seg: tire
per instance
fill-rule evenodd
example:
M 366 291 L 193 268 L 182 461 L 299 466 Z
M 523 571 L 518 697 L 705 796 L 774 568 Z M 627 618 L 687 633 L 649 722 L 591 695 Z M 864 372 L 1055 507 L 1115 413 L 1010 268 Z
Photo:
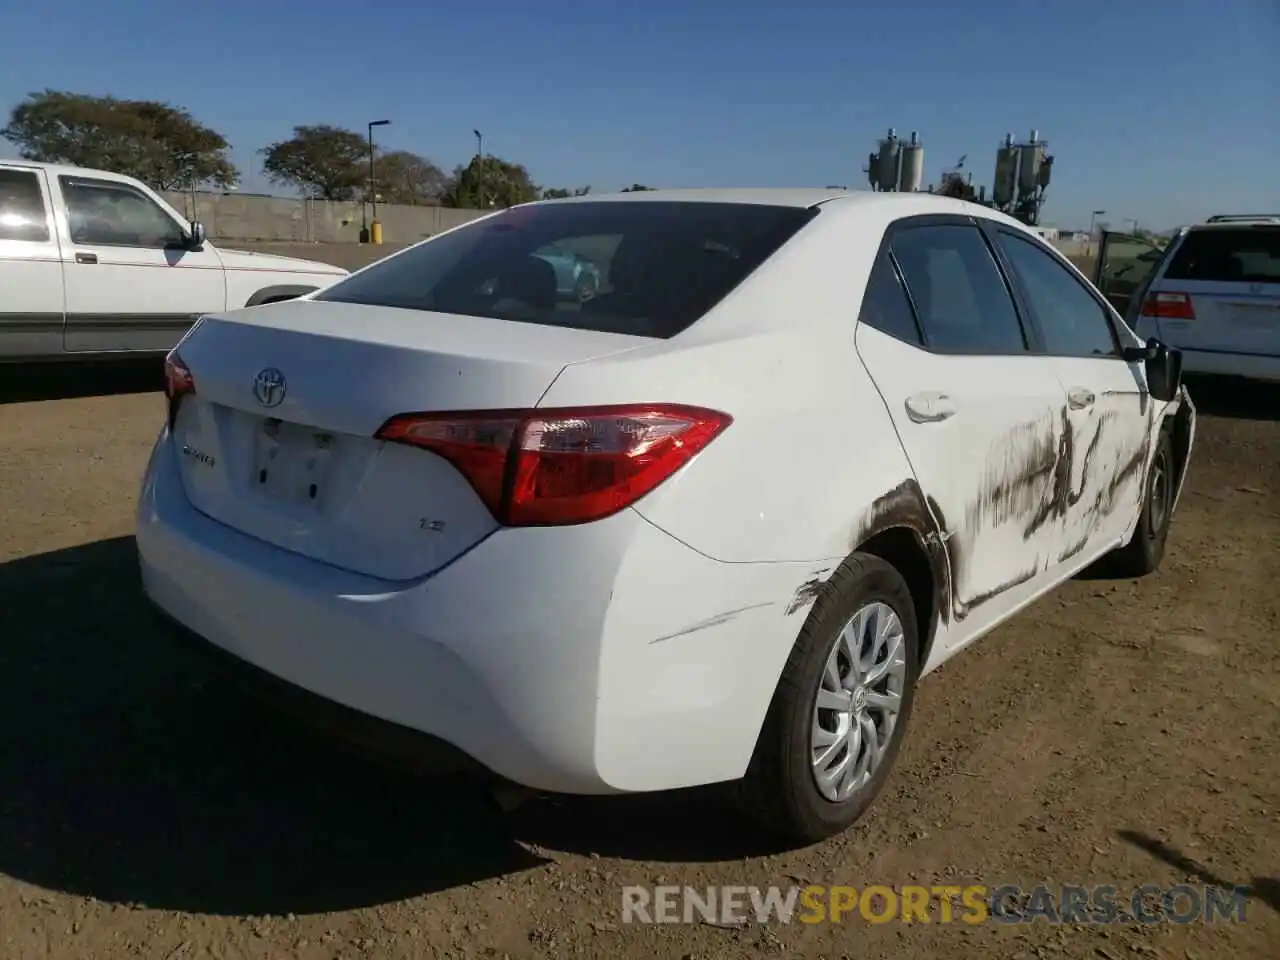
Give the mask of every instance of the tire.
M 1163 559 L 1172 513 L 1174 490 L 1177 482 L 1171 440 L 1168 430 L 1162 428 L 1147 478 L 1138 523 L 1129 542 L 1114 551 L 1106 559 L 1107 572 L 1125 578 L 1137 578 L 1151 574 L 1158 569 Z
M 772 831 L 796 842 L 811 843 L 838 834 L 858 820 L 881 792 L 899 753 L 911 712 L 919 668 L 918 628 L 910 592 L 902 576 L 887 562 L 870 554 L 855 553 L 838 568 L 812 607 L 783 670 L 746 775 L 738 785 L 738 802 L 743 811 Z M 851 697 L 849 715 L 827 710 L 818 715 L 816 700 L 821 685 L 829 685 L 826 668 L 830 654 L 841 644 L 842 631 L 860 615 L 873 611 L 889 624 L 885 607 L 901 626 L 900 666 L 889 674 L 899 692 L 897 712 L 877 763 L 868 776 L 846 796 L 826 796 L 819 786 L 811 751 L 814 725 L 841 729 L 854 723 L 853 717 L 871 717 L 879 738 L 884 728 L 875 722 L 875 714 L 887 721 L 886 715 L 869 704 L 858 714 L 856 698 Z M 883 692 L 883 683 L 872 684 Z

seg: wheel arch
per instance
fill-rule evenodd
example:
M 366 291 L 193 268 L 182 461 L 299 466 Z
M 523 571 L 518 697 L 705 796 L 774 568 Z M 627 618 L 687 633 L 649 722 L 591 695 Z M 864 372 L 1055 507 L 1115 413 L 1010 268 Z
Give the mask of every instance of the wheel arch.
M 917 529 L 904 524 L 885 527 L 871 534 L 857 547 L 857 551 L 878 557 L 893 566 L 904 579 L 912 598 L 919 636 L 917 668 L 922 668 L 927 661 L 937 634 L 940 620 L 947 609 L 947 599 L 943 593 L 945 580 L 938 577 L 937 561 Z

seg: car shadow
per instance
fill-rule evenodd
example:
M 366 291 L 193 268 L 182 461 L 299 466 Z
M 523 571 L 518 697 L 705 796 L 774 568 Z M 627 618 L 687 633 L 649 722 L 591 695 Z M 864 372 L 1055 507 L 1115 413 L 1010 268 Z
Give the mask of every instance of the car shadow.
M 1206 885 L 1228 889 L 1243 887 L 1247 896 L 1267 905 L 1273 910 L 1280 914 L 1280 878 L 1272 877 L 1253 878 L 1248 885 L 1229 881 L 1197 861 L 1182 853 L 1163 841 L 1140 832 L 1131 830 L 1121 830 L 1117 832 L 1119 838 L 1173 867 L 1180 872 L 1196 878 Z
M 51 400 L 157 392 L 163 390 L 163 360 L 151 357 L 106 361 L 7 364 L 0 368 L 0 405 Z
M 221 915 L 298 915 L 376 905 L 538 867 L 547 860 L 534 846 L 635 859 L 729 860 L 767 851 L 756 830 L 745 828 L 706 794 L 535 800 L 505 816 L 478 782 L 413 775 L 360 759 L 220 683 L 203 660 L 164 641 L 141 591 L 133 537 L 122 537 L 0 563 L 0 873 L 41 886 L 112 902 Z
M 1280 385 L 1227 377 L 1187 376 L 1186 381 L 1188 390 L 1199 415 L 1223 418 L 1280 422 Z

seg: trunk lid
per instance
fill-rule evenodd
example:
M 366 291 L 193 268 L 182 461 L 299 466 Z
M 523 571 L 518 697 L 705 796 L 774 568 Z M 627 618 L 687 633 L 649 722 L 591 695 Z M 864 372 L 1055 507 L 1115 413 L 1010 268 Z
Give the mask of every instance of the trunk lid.
M 197 391 L 181 401 L 173 431 L 184 487 L 193 506 L 211 518 L 276 546 L 346 569 L 389 580 L 414 579 L 438 569 L 495 530 L 498 524 L 461 474 L 447 460 L 425 451 L 374 439 L 374 434 L 391 416 L 402 413 L 534 407 L 564 366 L 652 343 L 645 338 L 402 309 L 309 301 L 291 301 L 204 319 L 179 348 Z M 270 369 L 284 382 L 261 392 L 271 405 L 260 400 L 255 378 Z
M 1280 355 L 1280 283 L 1231 283 L 1182 280 L 1168 282 L 1168 287 L 1189 294 L 1195 315 L 1194 321 L 1162 319 L 1161 327 L 1182 348 L 1250 354 Z

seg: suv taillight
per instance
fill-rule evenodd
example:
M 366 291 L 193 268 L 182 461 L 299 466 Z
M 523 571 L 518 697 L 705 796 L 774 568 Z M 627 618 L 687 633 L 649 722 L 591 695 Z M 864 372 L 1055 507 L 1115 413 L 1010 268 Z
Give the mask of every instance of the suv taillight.
M 626 508 L 661 484 L 705 447 L 733 421 L 728 415 L 707 409 L 671 404 L 635 405 L 433 414 L 404 414 L 392 418 L 377 432 L 377 439 L 417 446 L 441 456 L 459 470 L 498 520 L 506 526 L 566 525 L 599 520 Z
M 1142 312 L 1143 316 L 1165 319 L 1184 320 L 1195 320 L 1195 314 L 1190 294 L 1175 292 L 1156 292 L 1149 295 L 1143 303 Z
M 179 404 L 184 396 L 195 393 L 195 384 L 191 373 L 175 350 L 167 355 L 164 362 L 165 392 L 168 402 L 169 427 L 173 427 Z

